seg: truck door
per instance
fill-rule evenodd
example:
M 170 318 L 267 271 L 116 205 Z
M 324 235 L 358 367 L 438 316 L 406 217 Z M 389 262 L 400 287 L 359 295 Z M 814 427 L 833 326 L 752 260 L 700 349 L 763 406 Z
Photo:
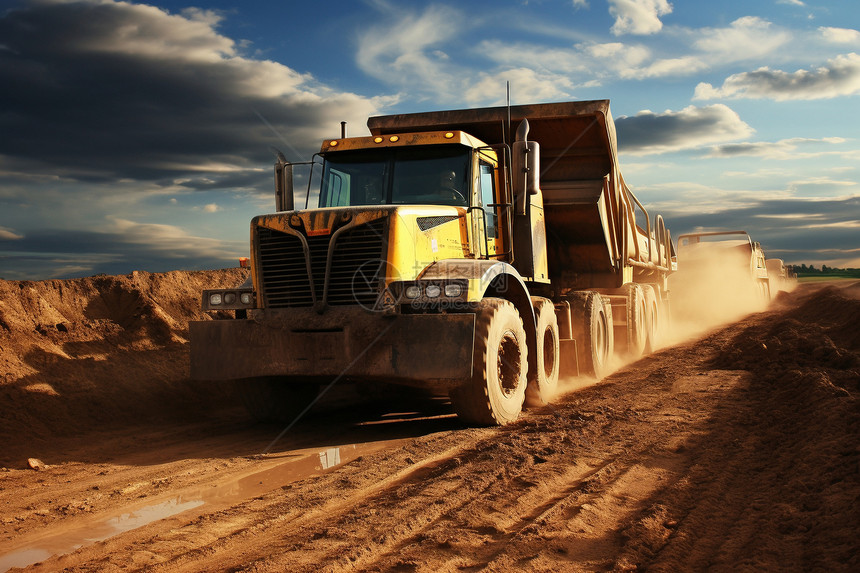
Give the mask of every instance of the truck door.
M 478 179 L 479 195 L 484 214 L 486 246 L 486 254 L 491 257 L 504 252 L 501 235 L 499 211 L 496 188 L 496 180 L 495 169 L 493 165 L 482 160 L 479 164 L 479 175 Z

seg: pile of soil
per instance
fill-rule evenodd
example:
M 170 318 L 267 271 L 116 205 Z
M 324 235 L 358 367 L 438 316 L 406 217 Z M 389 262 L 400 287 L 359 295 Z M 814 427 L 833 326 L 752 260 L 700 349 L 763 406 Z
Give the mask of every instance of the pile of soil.
M 98 276 L 72 280 L 26 281 L 0 281 L 0 409 L 0 465 L 19 465 L 23 454 L 42 441 L 113 426 L 134 424 L 136 420 L 187 416 L 196 409 L 203 416 L 224 394 L 188 381 L 188 321 L 211 318 L 200 310 L 201 291 L 205 288 L 233 287 L 245 281 L 249 270 L 238 268 L 213 271 L 152 273 L 136 272 L 127 276 Z

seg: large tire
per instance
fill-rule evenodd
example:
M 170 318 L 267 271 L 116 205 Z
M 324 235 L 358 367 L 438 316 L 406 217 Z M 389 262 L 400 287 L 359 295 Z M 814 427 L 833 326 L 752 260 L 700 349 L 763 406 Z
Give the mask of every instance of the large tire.
M 610 371 L 610 363 L 614 350 L 614 340 L 611 307 L 604 304 L 603 299 L 598 293 L 590 291 L 576 293 L 570 297 L 573 333 L 576 340 L 579 373 L 601 379 Z
M 318 384 L 299 383 L 280 377 L 273 376 L 236 380 L 236 388 L 249 414 L 255 421 L 267 423 L 293 423 L 312 404 L 319 394 L 319 388 Z
M 546 404 L 557 394 L 560 362 L 559 331 L 554 305 L 549 299 L 534 297 L 533 304 L 537 323 L 534 368 L 530 371 L 526 392 L 525 403 L 526 407 L 538 407 Z
M 642 356 L 645 351 L 647 343 L 647 314 L 645 298 L 642 286 L 636 283 L 629 283 L 623 286 L 626 296 L 626 312 L 627 316 L 625 352 L 628 358 L 636 359 Z
M 646 312 L 645 320 L 646 334 L 647 338 L 645 348 L 645 353 L 650 353 L 659 347 L 662 327 L 658 301 L 654 288 L 650 285 L 642 285 Z
M 483 300 L 476 318 L 472 377 L 462 385 L 450 391 L 449 396 L 457 414 L 465 422 L 478 425 L 502 425 L 515 421 L 521 412 L 525 395 L 528 368 L 526 335 L 520 315 L 512 303 L 502 299 L 488 298 Z

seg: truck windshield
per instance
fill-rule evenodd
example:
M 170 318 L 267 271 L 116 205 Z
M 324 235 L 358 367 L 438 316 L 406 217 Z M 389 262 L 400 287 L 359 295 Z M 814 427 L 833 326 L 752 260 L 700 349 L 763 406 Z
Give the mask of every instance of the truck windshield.
M 461 145 L 436 145 L 406 148 L 390 148 L 369 150 L 330 152 L 326 155 L 320 194 L 319 207 L 398 204 L 437 204 L 466 206 L 469 186 L 470 149 Z

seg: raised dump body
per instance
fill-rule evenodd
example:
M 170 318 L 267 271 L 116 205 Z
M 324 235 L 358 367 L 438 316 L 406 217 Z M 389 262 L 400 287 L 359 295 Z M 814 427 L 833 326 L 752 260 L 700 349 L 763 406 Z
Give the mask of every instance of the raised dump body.
M 281 158 L 276 165 L 276 212 L 252 220 L 251 285 L 204 292 L 204 310 L 235 310 L 234 319 L 196 322 L 191 325 L 191 372 L 196 379 L 236 380 L 252 412 L 260 418 L 287 418 L 302 411 L 320 383 L 400 384 L 447 392 L 457 414 L 472 424 L 503 424 L 516 419 L 523 407 L 545 404 L 556 392 L 559 376 L 605 374 L 615 351 L 635 357 L 655 346 L 668 299 L 667 276 L 674 268 L 672 243 L 661 217 L 651 218 L 625 185 L 618 166 L 615 131 L 607 100 L 383 116 L 368 119 L 371 136 L 323 140 L 306 193 L 308 208 L 294 208 L 293 165 Z
M 372 134 L 382 136 L 399 133 L 447 130 L 462 130 L 486 142 L 501 142 L 511 140 L 510 126 L 519 126 L 524 119 L 528 121 L 528 140 L 539 143 L 540 154 L 539 177 L 545 225 L 546 251 L 549 279 L 559 288 L 618 288 L 661 267 L 664 273 L 671 270 L 673 253 L 669 236 L 661 217 L 655 218 L 653 229 L 646 211 L 644 215 L 645 228 L 637 227 L 633 214 L 644 209 L 627 187 L 619 169 L 615 129 L 608 100 L 542 104 L 371 117 L 367 122 Z M 527 244 L 515 244 L 515 266 L 530 264 L 530 255 L 541 249 L 526 250 Z

